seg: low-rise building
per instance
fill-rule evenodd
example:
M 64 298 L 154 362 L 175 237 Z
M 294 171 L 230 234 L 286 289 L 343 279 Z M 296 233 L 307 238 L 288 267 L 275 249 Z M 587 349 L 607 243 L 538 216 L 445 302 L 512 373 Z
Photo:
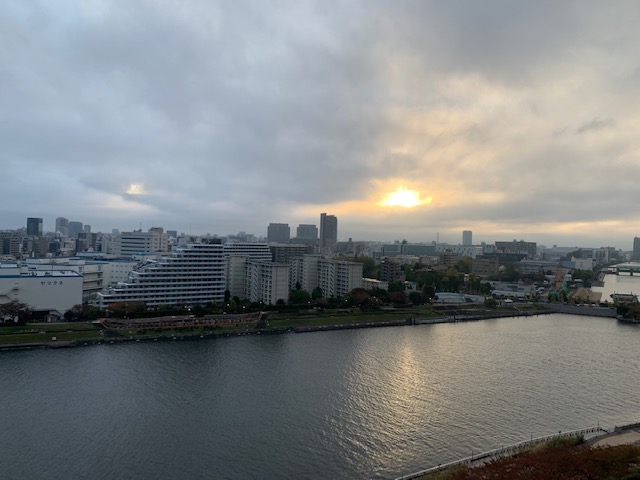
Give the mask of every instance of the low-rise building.
M 376 279 L 368 278 L 362 278 L 363 285 L 361 287 L 367 290 L 376 289 L 388 290 L 389 286 L 388 282 Z
M 465 245 L 457 245 L 443 244 L 439 244 L 435 247 L 437 254 L 442 254 L 446 252 L 454 253 L 459 255 L 459 258 L 466 257 L 475 258 L 483 253 L 483 246 Z
M 480 258 L 472 259 L 471 268 L 471 274 L 481 277 L 487 277 L 494 276 L 498 275 L 499 271 L 499 263 L 497 257 L 490 258 Z
M 15 301 L 28 305 L 31 310 L 42 314 L 48 319 L 54 318 L 59 319 L 74 306 L 82 303 L 82 286 L 83 278 L 81 274 L 74 270 L 53 268 L 46 270 L 38 270 L 30 267 L 26 264 L 4 263 L 0 265 L 0 304 Z

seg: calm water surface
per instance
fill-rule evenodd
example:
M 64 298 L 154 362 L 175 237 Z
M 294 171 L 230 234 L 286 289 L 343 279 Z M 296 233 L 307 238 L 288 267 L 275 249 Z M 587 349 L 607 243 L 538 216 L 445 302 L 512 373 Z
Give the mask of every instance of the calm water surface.
M 615 293 L 632 294 L 640 295 L 640 277 L 637 273 L 633 276 L 626 274 L 616 275 L 610 274 L 604 276 L 604 283 L 603 287 L 592 287 L 593 292 L 602 292 L 601 301 L 608 302 L 612 302 L 611 294 Z M 640 266 L 636 264 L 632 265 Z
M 237 337 L 218 340 L 100 346 L 74 349 L 0 352 L 0 462 L 3 479 L 290 478 L 391 478 L 477 452 L 541 435 L 597 425 L 611 426 L 640 420 L 640 328 L 609 319 L 559 315 L 452 324 L 268 336 Z

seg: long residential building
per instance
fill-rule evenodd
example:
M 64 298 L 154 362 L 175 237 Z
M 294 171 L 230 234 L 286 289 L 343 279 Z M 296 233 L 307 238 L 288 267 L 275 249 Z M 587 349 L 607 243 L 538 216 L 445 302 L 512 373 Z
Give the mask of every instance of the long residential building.
M 326 298 L 343 296 L 355 288 L 361 288 L 363 284 L 362 276 L 363 270 L 363 263 L 353 262 L 329 259 L 321 255 L 305 255 L 290 259 L 290 285 L 292 289 L 300 286 L 301 289 L 311 292 L 319 287 Z
M 98 294 L 97 303 L 102 307 L 107 307 L 111 304 L 119 302 L 145 302 L 148 306 L 169 305 L 193 305 L 223 301 L 226 287 L 226 261 L 222 243 L 193 243 L 175 247 L 171 255 L 156 259 L 147 259 L 130 274 L 128 280 L 107 288 Z
M 247 294 L 247 261 L 271 262 L 271 252 L 267 243 L 228 243 L 223 245 L 218 239 L 209 242 L 178 244 L 171 255 L 158 258 L 144 258 L 141 262 L 130 274 L 127 280 L 105 289 L 97 296 L 97 303 L 103 307 L 116 302 L 144 302 L 149 306 L 182 304 L 192 305 L 224 301 L 224 292 L 228 288 L 233 296 L 237 295 L 241 298 L 250 298 Z M 255 300 L 269 303 L 269 298 L 277 294 L 272 293 L 265 299 Z
M 243 243 L 240 242 L 236 243 L 225 243 L 223 247 L 224 256 L 245 256 L 255 260 L 268 261 L 272 261 L 272 254 L 268 244 L 266 243 Z

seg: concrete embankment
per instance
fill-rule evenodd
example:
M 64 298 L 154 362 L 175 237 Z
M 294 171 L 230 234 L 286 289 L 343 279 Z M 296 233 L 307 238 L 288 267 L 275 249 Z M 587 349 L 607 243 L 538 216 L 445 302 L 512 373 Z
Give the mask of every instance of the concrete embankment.
M 541 307 L 555 313 L 559 313 L 577 315 L 594 316 L 599 317 L 616 318 L 617 316 L 616 308 L 602 307 L 596 307 L 584 305 L 572 305 L 557 303 L 551 303 L 549 304 L 541 304 Z
M 431 317 L 416 317 L 412 319 L 412 323 L 417 325 L 426 324 L 451 323 L 475 321 L 503 318 L 530 316 L 546 315 L 554 313 L 546 310 L 514 310 L 516 311 L 502 312 L 486 312 L 479 314 L 459 314 L 452 312 L 445 316 Z
M 291 327 L 291 331 L 298 333 L 315 332 L 319 331 L 340 330 L 366 328 L 386 327 L 395 326 L 404 326 L 412 324 L 412 320 L 410 317 L 409 319 L 388 321 L 384 321 L 361 323 L 354 323 L 350 324 L 348 323 L 333 325 L 323 325 L 305 326 Z M 348 317 L 344 318 L 348 320 Z

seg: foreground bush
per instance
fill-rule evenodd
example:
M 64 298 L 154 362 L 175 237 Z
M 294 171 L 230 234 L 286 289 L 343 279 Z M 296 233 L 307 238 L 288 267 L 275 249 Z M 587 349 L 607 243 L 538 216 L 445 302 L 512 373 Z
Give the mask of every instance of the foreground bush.
M 481 466 L 460 468 L 424 478 L 431 480 L 435 478 L 439 480 L 610 480 L 640 480 L 640 446 L 624 445 L 609 447 L 599 447 L 560 445 L 529 451 L 510 457 L 494 459 Z

